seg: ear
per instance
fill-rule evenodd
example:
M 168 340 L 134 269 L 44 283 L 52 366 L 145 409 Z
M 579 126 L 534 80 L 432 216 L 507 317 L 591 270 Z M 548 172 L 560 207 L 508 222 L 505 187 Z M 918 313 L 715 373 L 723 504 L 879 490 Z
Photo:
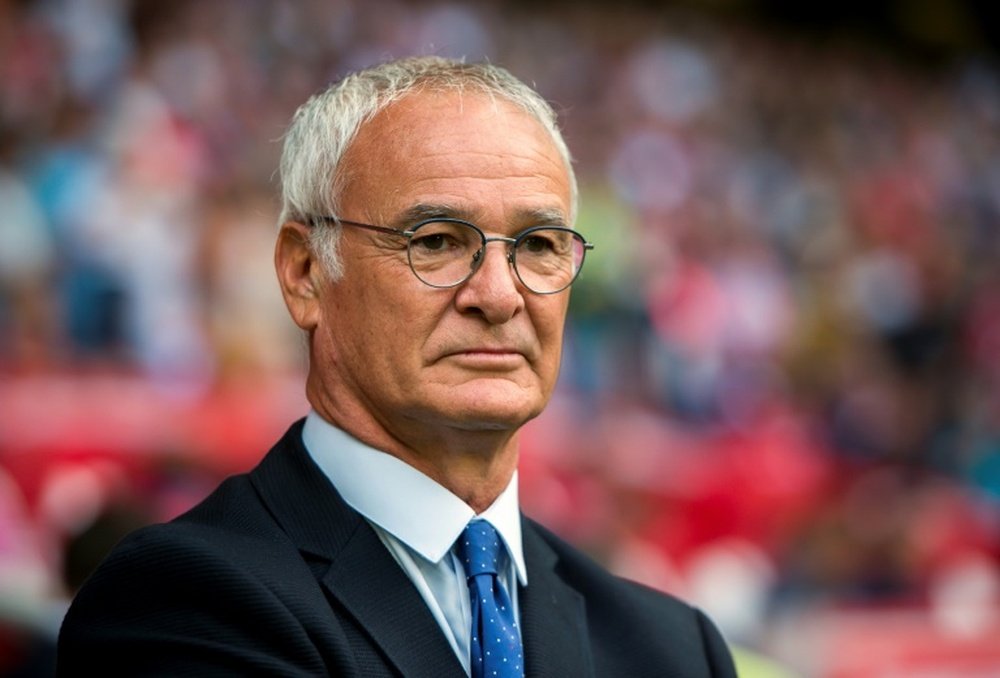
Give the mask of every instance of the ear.
M 285 303 L 295 323 L 304 330 L 311 331 L 318 325 L 320 314 L 320 299 L 319 290 L 322 279 L 322 269 L 309 244 L 310 228 L 298 222 L 286 222 L 280 227 L 275 249 L 275 267 Z

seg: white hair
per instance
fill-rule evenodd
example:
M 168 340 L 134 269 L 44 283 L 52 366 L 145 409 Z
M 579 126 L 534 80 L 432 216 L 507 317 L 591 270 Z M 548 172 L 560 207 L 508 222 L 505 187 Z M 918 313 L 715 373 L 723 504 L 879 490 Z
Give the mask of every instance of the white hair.
M 337 215 L 338 198 L 344 182 L 341 161 L 361 126 L 390 104 L 419 89 L 442 91 L 474 91 L 502 98 L 518 106 L 538 120 L 549 133 L 565 163 L 570 182 L 572 221 L 575 217 L 578 191 L 570 154 L 559 129 L 555 111 L 537 92 L 501 67 L 485 63 L 467 64 L 461 61 L 430 56 L 403 59 L 382 64 L 353 73 L 313 96 L 298 109 L 285 136 L 280 168 L 282 207 L 279 224 L 291 221 L 314 224 L 310 240 L 328 275 L 335 280 L 341 276 L 342 268 L 337 249 L 340 229 L 310 221 L 313 216 Z

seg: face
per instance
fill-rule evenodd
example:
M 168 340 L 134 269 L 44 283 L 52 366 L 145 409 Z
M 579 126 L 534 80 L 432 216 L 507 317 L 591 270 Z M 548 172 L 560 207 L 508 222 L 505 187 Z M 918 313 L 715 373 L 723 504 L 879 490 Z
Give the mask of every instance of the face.
M 406 239 L 344 226 L 339 245 L 345 273 L 340 280 L 322 285 L 313 343 L 313 365 L 339 409 L 361 408 L 397 438 L 425 426 L 472 430 L 514 429 L 541 412 L 552 391 L 557 377 L 569 292 L 540 296 L 524 289 L 506 258 L 506 244 L 489 243 L 483 264 L 469 280 L 454 289 L 436 289 L 419 282 L 407 265 Z M 417 92 L 397 101 L 362 127 L 343 161 L 349 177 L 340 196 L 340 218 L 400 229 L 411 228 L 421 215 L 459 217 L 478 225 L 488 236 L 513 236 L 532 226 L 570 218 L 570 190 L 567 169 L 548 133 L 535 119 L 510 103 L 477 94 Z

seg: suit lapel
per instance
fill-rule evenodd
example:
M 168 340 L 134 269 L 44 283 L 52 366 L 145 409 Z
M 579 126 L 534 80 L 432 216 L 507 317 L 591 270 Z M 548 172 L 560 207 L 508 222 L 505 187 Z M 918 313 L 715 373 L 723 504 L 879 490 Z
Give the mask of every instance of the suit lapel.
M 365 520 L 347 505 L 309 456 L 301 442 L 300 422 L 293 426 L 251 474 L 251 480 L 277 521 L 301 551 L 330 561 L 330 567 L 320 582 L 331 596 L 339 601 L 404 676 L 467 678 L 453 651 L 417 590 Z
M 366 522 L 340 553 L 323 579 L 323 583 L 329 592 L 340 601 L 405 676 L 433 678 L 449 676 L 468 678 L 420 594 Z
M 583 597 L 560 578 L 556 571 L 558 557 L 533 528 L 530 521 L 523 520 L 523 545 L 528 575 L 528 586 L 519 589 L 519 600 L 526 665 L 526 674 L 534 678 L 570 676 L 588 677 L 594 675 L 586 623 L 586 611 Z

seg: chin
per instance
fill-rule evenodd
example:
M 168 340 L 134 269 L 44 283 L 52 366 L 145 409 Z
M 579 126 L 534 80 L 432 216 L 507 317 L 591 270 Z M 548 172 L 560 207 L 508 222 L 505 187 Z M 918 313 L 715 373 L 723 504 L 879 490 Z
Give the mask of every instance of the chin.
M 512 406 L 493 406 L 489 403 L 464 403 L 462 407 L 457 409 L 452 418 L 460 427 L 470 430 L 513 430 L 519 428 L 527 422 L 540 414 L 541 408 L 536 408 L 525 405 L 516 407 Z
M 509 430 L 518 428 L 531 419 L 539 415 L 544 408 L 545 400 L 538 392 L 527 395 L 519 388 L 509 389 L 476 389 L 456 388 L 450 395 L 449 401 L 439 409 L 452 424 L 468 430 Z

